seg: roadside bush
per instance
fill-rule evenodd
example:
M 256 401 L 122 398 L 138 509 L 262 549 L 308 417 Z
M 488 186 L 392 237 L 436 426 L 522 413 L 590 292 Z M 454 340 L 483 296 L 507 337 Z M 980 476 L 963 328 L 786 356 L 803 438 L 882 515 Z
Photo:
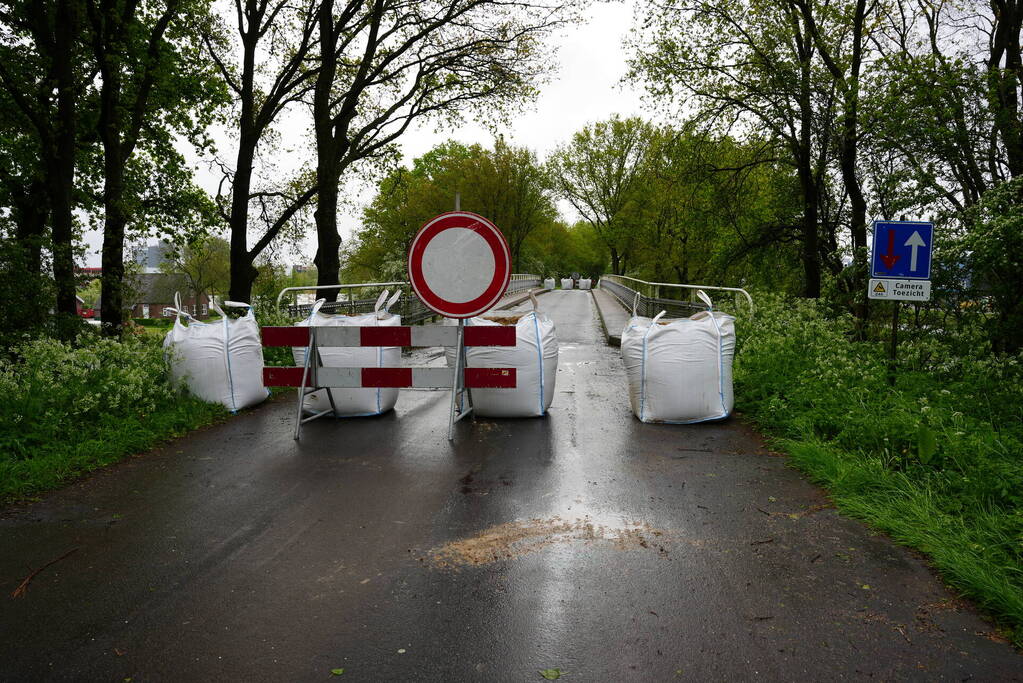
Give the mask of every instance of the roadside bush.
M 301 318 L 289 315 L 286 311 L 278 309 L 272 300 L 268 299 L 264 301 L 257 301 L 254 307 L 254 313 L 260 326 L 291 326 Z M 264 365 L 269 366 L 293 366 L 295 363 L 292 349 L 288 347 L 263 347 Z
M 5 500 L 52 488 L 82 473 L 119 460 L 126 455 L 148 448 L 158 441 L 212 421 L 224 414 L 223 408 L 189 397 L 170 384 L 161 346 L 157 340 L 147 337 L 127 337 L 121 341 L 85 334 L 76 346 L 45 337 L 16 346 L 10 358 L 0 359 L 0 499 Z
M 830 317 L 823 303 L 760 294 L 756 317 L 740 322 L 735 370 L 737 407 L 758 421 L 792 457 L 795 464 L 830 489 L 839 508 L 880 528 L 900 542 L 926 552 L 951 583 L 1012 627 L 1017 644 L 1023 644 L 1023 357 L 993 354 L 972 326 L 913 338 L 900 345 L 895 386 L 889 386 L 887 352 L 884 342 L 850 342 L 854 322 L 847 316 Z

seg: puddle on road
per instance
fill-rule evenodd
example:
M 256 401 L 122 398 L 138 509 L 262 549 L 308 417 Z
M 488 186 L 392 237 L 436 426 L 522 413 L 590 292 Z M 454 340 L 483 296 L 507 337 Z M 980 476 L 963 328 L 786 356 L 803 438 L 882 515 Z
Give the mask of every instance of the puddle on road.
M 667 532 L 655 528 L 644 522 L 631 522 L 618 526 L 595 523 L 590 517 L 568 520 L 556 516 L 549 518 L 516 521 L 492 527 L 468 539 L 450 542 L 432 549 L 426 555 L 431 566 L 442 569 L 487 565 L 494 562 L 511 560 L 556 544 L 578 544 L 608 547 L 619 550 L 651 550 L 666 556 Z

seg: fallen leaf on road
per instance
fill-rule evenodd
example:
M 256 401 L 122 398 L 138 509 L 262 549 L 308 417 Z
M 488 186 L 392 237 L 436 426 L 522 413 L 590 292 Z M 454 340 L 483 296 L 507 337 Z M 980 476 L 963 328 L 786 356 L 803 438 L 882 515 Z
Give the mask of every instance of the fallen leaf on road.
M 562 672 L 559 668 L 552 668 L 539 671 L 540 675 L 545 679 L 550 680 L 555 680 L 560 678 L 566 672 Z
M 331 674 L 334 676 L 339 676 L 344 674 L 346 669 L 342 668 L 336 668 L 331 670 Z

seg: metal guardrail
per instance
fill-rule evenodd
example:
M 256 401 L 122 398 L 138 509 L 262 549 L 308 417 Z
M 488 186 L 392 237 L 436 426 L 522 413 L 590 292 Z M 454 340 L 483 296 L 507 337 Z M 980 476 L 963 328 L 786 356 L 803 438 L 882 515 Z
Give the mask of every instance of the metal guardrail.
M 512 274 L 510 280 L 506 293 L 509 293 L 525 289 L 538 288 L 542 286 L 542 279 L 539 275 L 533 274 Z
M 389 282 L 358 283 L 323 286 L 286 287 L 278 294 L 276 305 L 279 310 L 285 308 L 291 316 L 307 316 L 311 310 L 313 303 L 303 304 L 294 303 L 282 307 L 282 299 L 288 292 L 295 292 L 329 290 L 337 291 L 337 300 L 324 303 L 320 310 L 324 312 L 354 315 L 373 312 L 380 290 L 402 291 L 402 296 L 390 312 L 400 315 L 404 324 L 415 324 L 432 318 L 438 314 L 424 305 L 407 281 L 394 281 Z M 512 274 L 509 282 L 508 293 L 541 286 L 541 277 L 534 274 Z
M 731 287 L 649 282 L 625 276 L 615 275 L 604 275 L 599 279 L 598 286 L 616 297 L 628 311 L 635 309 L 638 316 L 653 317 L 662 310 L 667 311 L 668 317 L 675 318 L 687 317 L 698 311 L 706 310 L 707 306 L 696 298 L 696 290 L 732 292 L 737 303 L 742 295 L 751 313 L 754 309 L 753 299 L 745 289 Z

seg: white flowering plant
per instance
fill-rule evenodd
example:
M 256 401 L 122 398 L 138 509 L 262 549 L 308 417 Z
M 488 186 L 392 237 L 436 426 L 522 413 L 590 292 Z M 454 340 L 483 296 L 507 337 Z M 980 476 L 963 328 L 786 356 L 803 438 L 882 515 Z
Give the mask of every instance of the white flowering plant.
M 86 334 L 75 345 L 49 338 L 40 338 L 22 343 L 0 360 L 0 499 L 10 499 L 54 487 L 72 477 L 144 449 L 166 437 L 210 421 L 223 414 L 223 409 L 194 399 L 171 384 L 160 340 L 146 336 L 126 336 L 122 341 Z

